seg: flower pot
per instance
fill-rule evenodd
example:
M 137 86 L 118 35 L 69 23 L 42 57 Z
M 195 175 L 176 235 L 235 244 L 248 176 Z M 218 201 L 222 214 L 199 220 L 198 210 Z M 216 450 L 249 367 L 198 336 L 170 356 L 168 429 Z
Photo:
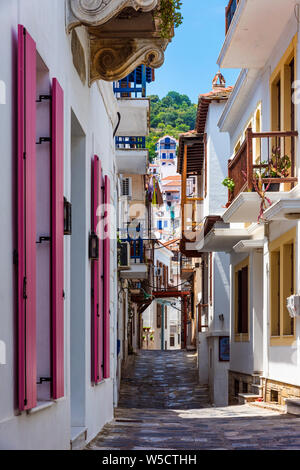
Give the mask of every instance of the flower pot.
M 279 192 L 280 188 L 280 183 L 270 183 L 272 184 L 267 185 L 269 184 L 264 184 L 264 188 L 269 192 Z

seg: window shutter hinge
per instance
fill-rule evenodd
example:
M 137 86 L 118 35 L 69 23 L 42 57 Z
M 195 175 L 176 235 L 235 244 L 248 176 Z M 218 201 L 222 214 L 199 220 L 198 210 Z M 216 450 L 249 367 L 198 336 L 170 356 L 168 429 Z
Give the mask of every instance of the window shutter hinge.
M 66 295 L 64 290 L 63 289 L 62 295 L 65 300 L 66 296 Z
M 14 265 L 18 265 L 18 260 L 19 262 L 18 258 L 18 254 L 17 250 L 14 250 L 13 255 L 13 263 Z
M 23 299 L 27 299 L 27 279 L 25 276 L 23 279 Z
M 23 158 L 25 161 L 26 157 L 26 152 L 23 152 Z
M 100 317 L 99 312 L 99 304 L 97 304 L 97 317 Z

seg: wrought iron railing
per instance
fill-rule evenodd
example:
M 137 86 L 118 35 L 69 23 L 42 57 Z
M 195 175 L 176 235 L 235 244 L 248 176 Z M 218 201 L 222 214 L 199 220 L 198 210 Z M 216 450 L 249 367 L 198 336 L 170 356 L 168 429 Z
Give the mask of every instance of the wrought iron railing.
M 145 65 L 141 65 L 135 69 L 132 73 L 120 81 L 114 82 L 113 86 L 114 92 L 117 98 L 131 98 L 146 97 L 146 84 L 151 83 L 154 79 L 153 70 Z
M 239 0 L 230 0 L 226 8 L 225 14 L 226 24 L 226 35 L 229 28 L 233 18 L 239 2 Z
M 146 137 L 116 137 L 116 148 L 121 149 L 145 149 L 146 147 Z
M 228 163 L 228 178 L 233 181 L 234 186 L 229 192 L 229 198 L 227 206 L 242 192 L 256 190 L 262 183 L 264 190 L 268 191 L 283 189 L 284 191 L 288 191 L 293 188 L 298 179 L 295 174 L 296 139 L 298 135 L 298 131 L 280 131 L 253 133 L 250 127 L 246 133 L 246 138 L 242 145 L 234 157 Z M 277 185 L 277 189 L 272 186 Z M 282 182 L 285 185 L 281 186 Z
M 131 228 L 120 229 L 119 232 L 120 240 L 123 242 L 128 242 L 130 245 L 130 259 L 134 261 L 134 263 L 144 263 L 145 261 L 144 239 L 143 236 L 144 230 L 140 226 L 130 229 Z

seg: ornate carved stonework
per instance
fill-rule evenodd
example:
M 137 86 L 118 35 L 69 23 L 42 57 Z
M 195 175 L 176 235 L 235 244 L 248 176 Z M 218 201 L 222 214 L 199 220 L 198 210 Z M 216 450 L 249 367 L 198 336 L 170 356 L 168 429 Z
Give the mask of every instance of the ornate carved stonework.
M 77 26 L 85 26 L 89 42 L 89 50 L 85 52 L 89 54 L 89 84 L 97 80 L 116 81 L 125 77 L 141 64 L 156 68 L 160 67 L 164 61 L 164 52 L 170 40 L 162 38 L 160 32 L 160 18 L 154 13 L 161 0 L 66 0 L 67 10 L 67 28 L 69 32 Z
M 129 7 L 146 12 L 151 11 L 157 6 L 159 0 L 67 0 L 67 28 L 69 32 L 73 28 L 82 24 L 89 26 L 99 26 L 106 23 L 111 19 L 119 14 L 124 8 Z
M 100 79 L 110 81 L 118 80 L 125 77 L 142 64 L 155 68 L 160 67 L 164 61 L 164 53 L 169 40 L 155 39 L 104 39 L 92 38 L 90 42 L 90 50 L 91 54 L 90 67 L 90 84 L 96 80 Z

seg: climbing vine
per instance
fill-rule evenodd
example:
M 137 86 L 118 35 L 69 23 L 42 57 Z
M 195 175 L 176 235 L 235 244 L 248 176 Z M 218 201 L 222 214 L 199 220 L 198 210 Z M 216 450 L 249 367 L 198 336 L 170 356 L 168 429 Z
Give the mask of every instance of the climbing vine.
M 160 5 L 156 13 L 156 15 L 160 17 L 161 25 L 161 37 L 169 39 L 173 36 L 173 28 L 177 28 L 178 26 L 182 24 L 183 18 L 181 13 L 182 1 L 180 0 L 161 0 Z

